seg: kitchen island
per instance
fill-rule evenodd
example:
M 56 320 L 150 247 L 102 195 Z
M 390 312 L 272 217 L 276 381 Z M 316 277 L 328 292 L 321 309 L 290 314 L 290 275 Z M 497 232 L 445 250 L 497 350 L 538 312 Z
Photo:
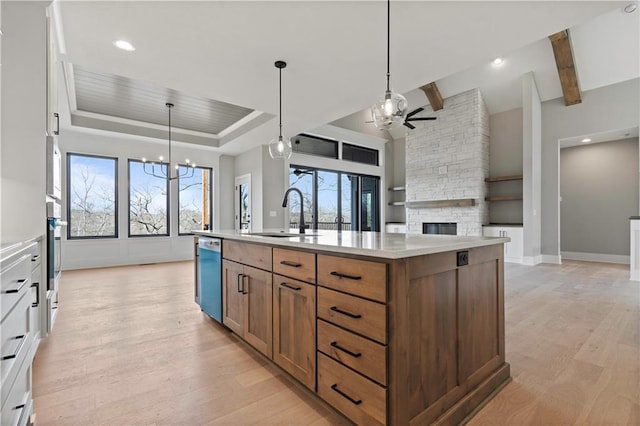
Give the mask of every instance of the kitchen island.
M 503 258 L 505 238 L 410 235 L 388 233 L 317 231 L 304 235 L 277 232 L 239 233 L 232 231 L 196 231 L 198 235 L 222 238 L 223 324 L 356 424 L 458 424 L 465 421 L 510 380 L 509 364 L 505 363 L 504 332 Z

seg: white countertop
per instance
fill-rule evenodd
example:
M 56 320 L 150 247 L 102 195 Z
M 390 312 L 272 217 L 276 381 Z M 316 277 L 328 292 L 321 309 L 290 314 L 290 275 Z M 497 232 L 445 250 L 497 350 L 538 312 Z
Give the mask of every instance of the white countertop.
M 498 237 L 470 237 L 443 235 L 431 235 L 367 232 L 355 232 L 319 231 L 307 230 L 307 234 L 298 234 L 287 237 L 274 237 L 255 235 L 248 233 L 239 233 L 233 230 L 205 231 L 193 230 L 193 234 L 248 242 L 295 248 L 301 248 L 329 252 L 354 254 L 389 259 L 397 259 L 435 253 L 465 249 L 509 242 L 510 238 Z M 261 232 L 284 232 L 277 230 L 267 230 Z

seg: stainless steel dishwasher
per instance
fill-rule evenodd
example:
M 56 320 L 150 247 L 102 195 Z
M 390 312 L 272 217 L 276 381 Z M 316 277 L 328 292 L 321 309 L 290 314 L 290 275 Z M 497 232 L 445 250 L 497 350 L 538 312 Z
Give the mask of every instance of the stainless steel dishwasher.
M 198 237 L 198 270 L 197 275 L 198 297 L 200 306 L 202 310 L 215 320 L 222 323 L 222 252 L 222 243 L 221 239 L 206 237 Z

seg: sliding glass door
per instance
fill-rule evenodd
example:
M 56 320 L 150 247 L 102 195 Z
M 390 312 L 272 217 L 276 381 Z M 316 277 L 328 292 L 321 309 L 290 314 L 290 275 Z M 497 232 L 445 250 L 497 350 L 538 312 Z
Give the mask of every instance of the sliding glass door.
M 379 204 L 379 177 L 359 175 L 335 171 L 314 169 L 305 167 L 291 166 L 289 175 L 290 187 L 295 187 L 301 190 L 304 196 L 305 225 L 310 229 L 348 231 L 354 230 L 380 231 Z M 291 230 L 297 229 L 300 210 L 298 198 L 294 195 L 289 205 L 290 225 Z

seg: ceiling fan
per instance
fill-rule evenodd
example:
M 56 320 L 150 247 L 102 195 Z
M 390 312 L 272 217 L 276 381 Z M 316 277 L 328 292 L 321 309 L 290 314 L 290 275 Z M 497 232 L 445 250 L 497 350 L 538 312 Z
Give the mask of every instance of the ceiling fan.
M 403 125 L 409 128 L 410 129 L 415 129 L 415 126 L 410 123 L 412 121 L 426 121 L 435 120 L 438 118 L 436 117 L 413 117 L 424 110 L 425 109 L 421 107 L 418 108 L 408 113 L 403 123 Z

